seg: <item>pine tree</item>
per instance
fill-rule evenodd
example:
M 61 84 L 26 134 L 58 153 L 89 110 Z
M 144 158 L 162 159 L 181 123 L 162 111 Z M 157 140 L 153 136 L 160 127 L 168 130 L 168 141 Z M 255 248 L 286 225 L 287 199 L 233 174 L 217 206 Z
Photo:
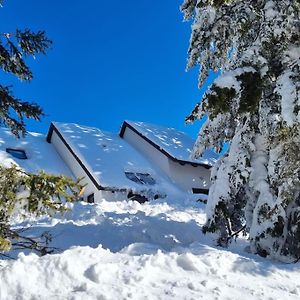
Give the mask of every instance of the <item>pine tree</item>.
M 243 231 L 249 234 L 250 248 L 254 253 L 283 260 L 298 260 L 300 256 L 300 82 L 300 18 L 300 0 L 249 0 L 245 1 L 225 0 L 185 0 L 181 8 L 186 20 L 193 19 L 192 32 L 189 51 L 188 68 L 200 65 L 199 86 L 203 84 L 207 78 L 209 70 L 217 71 L 221 69 L 221 74 L 214 82 L 188 118 L 188 123 L 207 115 L 208 119 L 199 135 L 194 151 L 194 156 L 199 157 L 205 148 L 210 147 L 220 150 L 225 140 L 230 142 L 229 150 L 223 159 L 214 167 L 207 207 L 207 222 L 203 231 L 219 232 L 219 244 L 226 245 L 238 233 Z
M 46 37 L 44 32 L 42 31 L 35 33 L 28 29 L 24 30 L 18 30 L 14 33 L 2 33 L 0 37 L 0 66 L 4 72 L 13 74 L 22 81 L 29 81 L 33 79 L 33 75 L 30 69 L 23 59 L 29 56 L 34 56 L 40 53 L 44 54 L 51 44 L 51 41 Z M 14 97 L 10 86 L 4 86 L 0 84 L 0 96 L 1 100 L 0 105 L 0 121 L 6 126 L 18 137 L 25 136 L 26 132 L 25 123 L 25 118 L 31 118 L 39 121 L 43 115 L 43 109 L 35 103 L 30 103 Z
M 10 225 L 11 217 L 17 213 L 33 214 L 38 215 L 42 214 L 51 215 L 57 212 L 64 212 L 66 201 L 72 201 L 78 198 L 81 187 L 79 181 L 75 182 L 71 179 L 67 177 L 42 173 L 34 174 L 27 173 L 15 166 L 8 168 L 4 168 L 0 166 L 0 254 L 7 255 L 3 253 L 12 247 L 20 249 L 26 248 L 34 250 L 41 254 L 45 254 L 52 251 L 47 245 L 51 237 L 45 234 L 39 237 L 32 238 L 25 235 L 23 229 L 19 230 L 12 229 Z M 32 81 L 33 75 L 25 60 L 28 56 L 35 56 L 38 54 L 45 54 L 52 42 L 48 39 L 43 31 L 33 32 L 28 29 L 24 30 L 17 30 L 13 33 L 0 33 L 0 66 L 4 72 L 12 74 L 23 81 Z M 30 103 L 17 98 L 13 95 L 11 87 L 0 84 L 0 122 L 11 130 L 17 139 L 26 136 L 25 120 L 29 118 L 36 120 L 40 120 L 43 115 L 43 111 L 41 107 L 35 103 Z

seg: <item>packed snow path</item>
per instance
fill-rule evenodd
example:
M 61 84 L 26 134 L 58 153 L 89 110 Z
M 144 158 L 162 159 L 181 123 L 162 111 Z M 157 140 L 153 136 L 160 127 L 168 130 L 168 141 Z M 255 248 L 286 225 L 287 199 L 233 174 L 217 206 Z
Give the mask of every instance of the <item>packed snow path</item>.
M 202 204 L 189 202 L 183 204 L 163 202 L 153 202 L 142 205 L 135 202 L 108 202 L 104 200 L 99 204 L 91 205 L 83 203 L 76 203 L 71 211 L 62 218 L 58 216 L 53 219 L 31 219 L 31 234 L 47 230 L 54 235 L 53 245 L 66 251 L 59 254 L 45 256 L 40 258 L 34 254 L 25 255 L 21 253 L 15 261 L 0 260 L 0 299 L 151 299 L 286 299 L 300 299 L 300 277 L 299 264 L 287 264 L 276 263 L 244 252 L 245 241 L 241 240 L 233 244 L 228 251 L 214 246 L 213 236 L 202 236 L 201 226 L 205 220 Z M 20 225 L 16 219 L 16 226 Z

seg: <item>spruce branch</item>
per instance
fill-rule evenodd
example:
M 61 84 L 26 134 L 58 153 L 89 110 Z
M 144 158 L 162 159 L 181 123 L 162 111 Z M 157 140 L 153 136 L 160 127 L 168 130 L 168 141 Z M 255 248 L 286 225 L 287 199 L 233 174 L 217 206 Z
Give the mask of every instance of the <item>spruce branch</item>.
M 26 132 L 25 118 L 29 119 L 33 119 L 39 121 L 44 114 L 42 108 L 38 105 L 34 103 L 29 103 L 22 100 L 14 97 L 12 93 L 11 87 L 5 86 L 0 85 L 0 122 L 6 126 L 10 129 L 12 133 L 18 137 L 25 136 Z

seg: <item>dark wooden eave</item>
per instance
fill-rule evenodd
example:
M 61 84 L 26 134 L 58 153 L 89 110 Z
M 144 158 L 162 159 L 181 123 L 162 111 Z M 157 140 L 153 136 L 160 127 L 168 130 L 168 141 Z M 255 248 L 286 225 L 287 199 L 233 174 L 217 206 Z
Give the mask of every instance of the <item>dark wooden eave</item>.
M 146 136 L 144 135 L 138 130 L 126 121 L 124 121 L 120 130 L 119 136 L 122 138 L 123 138 L 126 128 L 128 128 L 132 130 L 134 132 L 159 151 L 173 161 L 182 165 L 188 164 L 189 165 L 193 165 L 191 166 L 196 167 L 200 166 L 203 167 L 207 169 L 209 169 L 213 166 L 210 165 L 198 162 L 194 162 L 186 160 L 182 160 L 175 157 L 168 152 L 150 139 Z

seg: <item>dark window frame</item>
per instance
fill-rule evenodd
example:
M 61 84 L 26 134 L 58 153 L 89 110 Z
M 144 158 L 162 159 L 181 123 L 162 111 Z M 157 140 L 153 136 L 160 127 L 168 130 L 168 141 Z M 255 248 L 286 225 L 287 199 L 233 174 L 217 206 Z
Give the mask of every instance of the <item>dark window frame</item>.
M 92 193 L 88 195 L 87 198 L 87 203 L 95 203 L 94 194 L 95 193 Z
M 127 197 L 129 200 L 136 201 L 142 204 L 143 203 L 147 202 L 150 200 L 147 197 L 141 194 L 135 193 L 131 191 L 129 191 L 129 194 L 128 192 Z
M 26 150 L 15 148 L 6 148 L 6 152 L 15 158 L 24 160 L 27 159 L 28 159 L 28 157 L 25 151 Z
M 136 175 L 136 173 L 132 172 L 127 172 L 126 170 L 125 174 L 126 178 L 134 182 L 139 184 L 143 184 L 143 183 Z
M 194 194 L 203 194 L 208 195 L 209 191 L 209 189 L 197 188 L 192 188 L 193 195 Z
M 136 175 L 139 179 L 139 180 L 143 182 L 143 184 L 150 185 L 155 185 L 156 183 L 155 179 L 148 173 L 143 173 L 137 172 Z
M 128 171 L 123 172 L 125 173 L 126 178 L 138 184 L 145 185 L 154 185 L 156 184 L 156 180 L 148 173 L 134 172 Z

